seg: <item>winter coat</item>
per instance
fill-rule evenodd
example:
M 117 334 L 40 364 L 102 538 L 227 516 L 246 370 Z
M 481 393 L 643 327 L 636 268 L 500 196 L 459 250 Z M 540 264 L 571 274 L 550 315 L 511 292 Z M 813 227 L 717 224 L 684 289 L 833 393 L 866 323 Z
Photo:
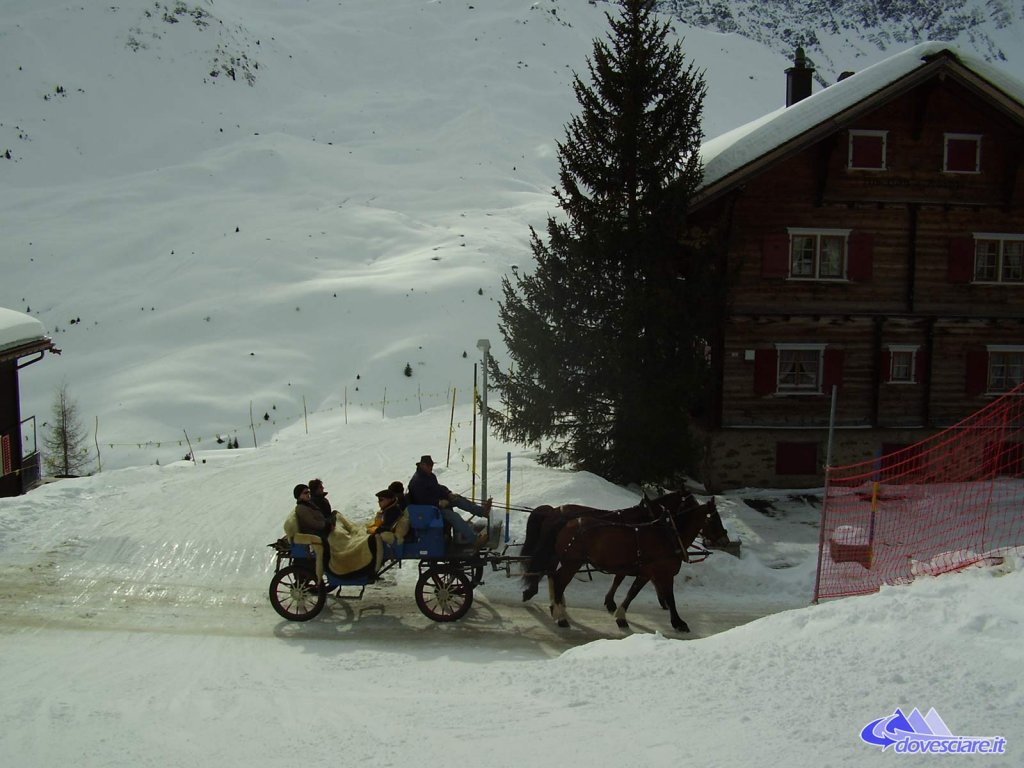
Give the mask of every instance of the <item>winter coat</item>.
M 334 513 L 332 509 L 326 493 L 321 495 L 311 493 L 311 501 L 321 512 L 325 520 L 331 520 Z
M 333 524 L 333 516 L 326 520 L 320 509 L 311 502 L 304 502 L 300 500 L 296 506 L 294 512 L 298 525 L 298 532 L 323 536 L 328 534 Z
M 408 515 L 398 502 L 394 502 L 386 508 L 379 509 L 373 521 L 367 525 L 367 532 L 382 534 L 393 533 L 393 540 L 402 543 L 408 534 L 410 524 Z M 392 539 L 384 538 L 387 543 L 393 543 Z
M 439 501 L 449 499 L 451 492 L 447 487 L 440 485 L 435 474 L 425 470 L 418 466 L 416 471 L 410 480 L 407 487 L 407 495 L 410 504 L 419 504 L 435 506 L 439 506 Z

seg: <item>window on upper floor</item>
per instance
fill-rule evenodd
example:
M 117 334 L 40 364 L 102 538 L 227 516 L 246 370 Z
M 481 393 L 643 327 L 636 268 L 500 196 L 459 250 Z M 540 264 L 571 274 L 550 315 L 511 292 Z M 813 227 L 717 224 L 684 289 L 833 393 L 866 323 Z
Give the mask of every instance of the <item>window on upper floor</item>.
M 974 282 L 993 282 L 1020 283 L 1024 282 L 1024 235 L 984 234 L 975 234 Z
M 918 380 L 917 359 L 919 349 L 917 345 L 888 345 L 887 350 L 888 361 L 886 373 L 886 383 L 914 383 Z
M 778 348 L 778 392 L 818 392 L 822 390 L 820 386 L 823 348 L 819 346 L 814 347 L 788 346 L 783 345 Z
M 969 350 L 967 355 L 966 390 L 968 395 L 999 394 L 1008 392 L 1021 384 L 1024 379 L 1024 345 L 990 344 L 983 348 L 979 347 Z
M 886 170 L 887 156 L 887 131 L 871 130 L 849 130 L 848 168 L 852 170 Z
M 850 229 L 819 230 L 796 228 L 790 228 L 790 265 L 789 276 L 796 279 L 823 280 L 841 280 L 846 279 L 847 252 Z
M 874 237 L 870 232 L 841 229 L 789 227 L 785 230 L 772 231 L 764 235 L 761 244 L 761 278 L 835 282 L 867 282 L 872 280 Z
M 980 173 L 981 134 L 947 133 L 944 136 L 944 150 L 943 171 L 951 173 Z
M 1024 347 L 994 345 L 988 348 L 988 391 L 995 393 L 1008 392 L 1020 384 L 1024 378 Z
M 843 349 L 817 343 L 793 342 L 779 342 L 768 348 L 756 349 L 754 359 L 754 392 L 760 395 L 820 395 L 841 384 L 843 375 Z

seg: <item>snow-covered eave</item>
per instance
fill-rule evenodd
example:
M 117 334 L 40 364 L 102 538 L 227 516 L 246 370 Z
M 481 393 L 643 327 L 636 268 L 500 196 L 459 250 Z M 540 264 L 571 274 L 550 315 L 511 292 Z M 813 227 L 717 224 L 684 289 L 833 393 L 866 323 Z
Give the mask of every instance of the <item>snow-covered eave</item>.
M 24 313 L 0 307 L 0 363 L 48 351 L 58 352 L 49 336 L 46 335 L 44 326 L 40 321 Z
M 867 112 L 913 88 L 934 76 L 939 69 L 1024 124 L 1024 84 L 982 61 L 965 56 L 948 44 L 923 43 L 864 70 L 789 107 L 784 107 L 704 143 L 701 152 L 704 169 L 704 179 L 691 204 L 691 209 L 700 208 L 773 165 L 795 155 L 829 135 L 841 130 Z

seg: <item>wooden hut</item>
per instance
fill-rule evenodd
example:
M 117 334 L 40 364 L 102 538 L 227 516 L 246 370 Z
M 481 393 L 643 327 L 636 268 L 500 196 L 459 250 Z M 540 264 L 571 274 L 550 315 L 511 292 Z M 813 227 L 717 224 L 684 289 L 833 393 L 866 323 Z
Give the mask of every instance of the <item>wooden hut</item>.
M 20 403 L 19 374 L 20 370 L 42 359 L 47 351 L 60 353 L 46 334 L 42 323 L 29 315 L 0 307 L 0 497 L 21 495 L 38 483 L 40 476 L 40 456 L 36 443 L 35 418 L 22 419 Z

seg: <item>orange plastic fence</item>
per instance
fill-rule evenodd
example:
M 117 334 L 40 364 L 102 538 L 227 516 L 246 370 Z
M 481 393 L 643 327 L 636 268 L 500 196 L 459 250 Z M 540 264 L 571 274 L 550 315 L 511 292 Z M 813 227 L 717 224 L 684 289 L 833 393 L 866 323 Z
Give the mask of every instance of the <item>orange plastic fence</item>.
M 870 461 L 827 469 L 814 600 L 874 592 L 883 584 L 906 583 L 920 575 L 936 575 L 982 562 L 997 562 L 1017 547 L 1024 547 L 1024 383 L 965 420 L 921 442 Z

